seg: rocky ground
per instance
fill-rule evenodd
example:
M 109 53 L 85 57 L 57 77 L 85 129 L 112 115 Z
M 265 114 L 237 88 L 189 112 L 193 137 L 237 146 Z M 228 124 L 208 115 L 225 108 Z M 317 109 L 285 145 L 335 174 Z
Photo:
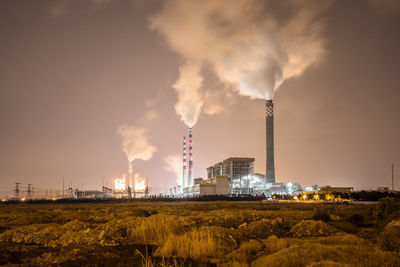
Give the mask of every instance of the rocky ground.
M 369 206 L 359 206 L 335 204 L 282 203 L 258 202 L 154 202 L 43 204 L 0 204 L 0 264 L 74 266 L 141 266 L 332 266 L 400 266 L 400 222 L 398 218 L 398 210 L 387 205 Z

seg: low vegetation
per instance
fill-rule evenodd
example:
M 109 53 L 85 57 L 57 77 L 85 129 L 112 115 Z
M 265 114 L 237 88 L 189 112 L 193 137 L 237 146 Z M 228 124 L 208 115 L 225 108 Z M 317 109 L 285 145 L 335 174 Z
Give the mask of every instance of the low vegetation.
M 0 205 L 0 264 L 83 266 L 81 265 L 155 266 L 400 266 L 400 207 L 398 199 L 384 198 L 376 205 L 355 205 L 283 202 L 246 201 L 232 202 L 219 201 L 207 202 L 163 202 L 85 203 L 17 204 Z

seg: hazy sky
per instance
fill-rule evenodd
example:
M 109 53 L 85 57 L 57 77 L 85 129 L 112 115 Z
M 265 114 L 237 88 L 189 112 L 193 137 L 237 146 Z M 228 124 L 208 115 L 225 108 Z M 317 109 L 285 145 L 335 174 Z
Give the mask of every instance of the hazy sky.
M 139 149 L 133 165 L 134 172 L 148 178 L 154 193 L 175 184 L 174 166 L 167 166 L 166 162 L 180 162 L 183 135 L 188 131 L 182 119 L 196 123 L 193 129 L 194 143 L 194 176 L 206 177 L 206 167 L 231 156 L 256 157 L 255 170 L 265 173 L 265 101 L 254 97 L 269 96 L 275 87 L 275 152 L 276 178 L 278 182 L 296 181 L 303 185 L 326 184 L 367 189 L 391 185 L 391 163 L 396 164 L 396 175 L 400 177 L 400 6 L 398 1 L 337 0 L 315 5 L 289 0 L 280 6 L 264 1 L 260 10 L 258 0 L 239 0 L 237 6 L 224 6 L 224 1 L 200 8 L 192 1 L 72 0 L 2 0 L 0 6 L 0 189 L 2 193 L 12 190 L 14 182 L 31 183 L 38 189 L 50 188 L 60 189 L 63 181 L 87 189 L 100 189 L 103 181 L 111 187 L 114 178 L 127 173 L 128 165 L 120 129 L 133 130 L 124 133 L 142 143 L 133 145 L 133 149 Z M 206 26 L 210 16 L 219 19 L 217 28 Z M 238 13 L 241 4 L 251 7 Z M 178 3 L 194 3 L 181 7 Z M 400 190 L 400 179 L 395 187 Z

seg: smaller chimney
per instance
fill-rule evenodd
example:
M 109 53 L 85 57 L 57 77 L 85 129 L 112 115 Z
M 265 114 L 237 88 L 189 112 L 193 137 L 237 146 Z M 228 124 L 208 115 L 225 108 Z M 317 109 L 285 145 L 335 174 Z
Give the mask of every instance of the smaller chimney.
M 192 186 L 193 184 L 193 159 L 192 142 L 192 128 L 190 128 L 188 129 L 189 133 L 189 173 L 187 181 L 187 186 Z
M 186 164 L 187 166 L 186 159 L 187 161 L 186 156 L 186 138 L 187 137 L 183 136 L 183 171 L 182 175 L 181 186 L 182 188 L 186 186 Z
M 133 188 L 135 184 L 134 182 L 133 179 L 133 169 L 132 171 L 133 165 L 132 167 L 133 163 L 132 161 L 129 161 L 128 165 L 129 171 L 127 182 L 127 189 L 129 198 L 131 198 L 132 194 L 131 196 L 130 180 L 131 181 L 133 182 Z M 133 190 L 134 191 L 135 191 L 134 187 Z

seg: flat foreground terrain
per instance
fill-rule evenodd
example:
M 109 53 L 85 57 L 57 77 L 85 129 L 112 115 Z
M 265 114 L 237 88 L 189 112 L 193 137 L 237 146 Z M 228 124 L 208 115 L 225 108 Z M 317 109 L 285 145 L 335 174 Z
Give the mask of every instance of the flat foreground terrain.
M 55 204 L 16 204 L 0 205 L 0 264 L 8 264 L 74 266 L 96 265 L 101 266 L 246 266 L 400 266 L 400 223 L 397 219 L 399 212 L 387 203 L 370 206 L 362 205 L 291 203 L 263 202 L 115 202 Z

